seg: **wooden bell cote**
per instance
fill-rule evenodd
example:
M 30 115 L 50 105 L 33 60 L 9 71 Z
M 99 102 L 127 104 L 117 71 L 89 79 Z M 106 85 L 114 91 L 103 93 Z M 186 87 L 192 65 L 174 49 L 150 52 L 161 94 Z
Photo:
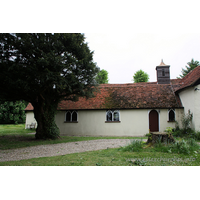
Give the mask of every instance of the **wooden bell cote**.
M 170 69 L 169 71 L 170 65 L 168 65 L 164 64 L 163 60 L 162 58 L 160 65 L 156 67 L 157 75 L 157 84 L 170 84 Z

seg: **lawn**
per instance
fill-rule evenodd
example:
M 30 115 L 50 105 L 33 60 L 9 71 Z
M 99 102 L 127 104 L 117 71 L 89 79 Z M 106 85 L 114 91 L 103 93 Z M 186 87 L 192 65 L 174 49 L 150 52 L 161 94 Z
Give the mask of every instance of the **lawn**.
M 18 161 L 0 162 L 0 166 L 199 166 L 200 162 L 200 158 L 199 153 L 197 156 L 193 155 L 188 155 L 172 153 L 156 152 L 147 149 L 141 152 L 127 152 L 121 151 L 117 148 L 113 149 L 110 149 L 94 151 L 87 152 L 81 153 L 77 153 L 59 156 L 39 158 L 35 158 L 31 159 Z
M 13 125 L 9 124 L 3 125 L 1 123 L 0 128 L 0 136 L 9 135 L 26 135 L 24 134 L 35 132 L 35 130 L 31 129 L 25 129 L 25 124 L 19 124 L 15 125 L 11 124 Z
M 200 152 L 199 145 L 197 145 L 196 141 L 190 140 L 192 141 L 179 139 L 175 145 L 167 146 L 159 144 L 155 146 L 149 146 L 143 143 L 142 141 L 133 143 L 130 146 L 121 148 L 109 149 L 79 153 L 70 154 L 66 155 L 40 158 L 36 158 L 25 160 L 4 162 L 0 162 L 0 166 L 200 166 Z M 21 147 L 37 145 L 44 144 L 50 144 L 64 142 L 68 142 L 88 140 L 97 139 L 102 139 L 102 137 L 73 137 L 63 136 L 59 140 L 54 140 L 38 141 L 34 139 L 34 135 L 29 135 L 30 130 L 23 130 L 23 134 L 20 130 L 19 125 L 16 125 L 18 130 L 17 131 L 11 126 L 10 128 L 11 132 L 8 131 L 9 127 L 8 125 L 5 130 L 0 125 L 0 149 L 5 149 Z M 123 138 L 121 137 L 103 137 L 104 139 Z M 127 138 L 133 139 L 133 137 L 123 137 Z M 21 128 L 23 127 L 21 124 Z
M 34 134 L 29 134 L 35 132 L 34 128 L 32 130 L 23 128 L 25 127 L 24 123 L 19 125 L 0 125 L 0 150 L 12 149 L 17 148 L 33 146 L 39 145 L 50 144 L 64 143 L 69 142 L 84 141 L 88 140 L 105 139 L 135 139 L 139 137 L 137 137 L 90 137 L 86 137 L 66 136 L 62 136 L 58 139 L 54 140 L 36 140 Z

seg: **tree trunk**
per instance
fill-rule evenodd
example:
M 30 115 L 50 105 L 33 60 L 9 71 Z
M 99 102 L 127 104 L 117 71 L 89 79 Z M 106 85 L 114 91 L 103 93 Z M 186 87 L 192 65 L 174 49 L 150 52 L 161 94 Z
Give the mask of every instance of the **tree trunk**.
M 59 129 L 56 124 L 55 121 L 55 115 L 57 110 L 57 106 L 58 104 L 54 102 L 47 102 L 43 100 L 40 97 L 40 101 L 36 103 L 33 103 L 34 109 L 34 115 L 37 122 L 36 136 L 35 134 L 36 139 L 54 139 L 59 138 L 59 133 L 60 135 Z

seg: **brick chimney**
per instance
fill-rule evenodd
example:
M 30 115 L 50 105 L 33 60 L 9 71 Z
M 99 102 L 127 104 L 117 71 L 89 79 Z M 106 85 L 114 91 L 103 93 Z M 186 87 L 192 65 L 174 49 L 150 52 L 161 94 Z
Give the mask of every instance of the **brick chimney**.
M 168 65 L 164 64 L 163 60 L 162 58 L 160 65 L 156 67 L 157 75 L 157 84 L 170 84 L 170 69 L 169 71 L 170 65 Z

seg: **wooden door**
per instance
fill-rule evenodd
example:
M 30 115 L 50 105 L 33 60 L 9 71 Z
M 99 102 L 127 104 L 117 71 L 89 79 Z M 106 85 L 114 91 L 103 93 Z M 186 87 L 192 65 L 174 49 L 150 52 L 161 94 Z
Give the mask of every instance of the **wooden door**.
M 158 116 L 158 112 L 155 110 L 151 110 L 149 114 L 149 128 L 151 132 L 158 132 L 159 130 L 159 125 Z

